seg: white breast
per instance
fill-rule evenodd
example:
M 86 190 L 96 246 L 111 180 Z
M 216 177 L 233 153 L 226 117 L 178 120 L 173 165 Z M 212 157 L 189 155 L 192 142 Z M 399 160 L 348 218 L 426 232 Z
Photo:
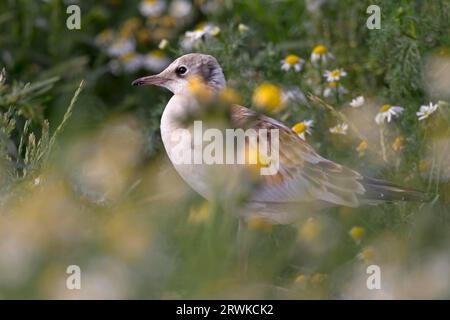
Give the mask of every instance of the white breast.
M 207 199 L 211 199 L 211 191 L 208 182 L 208 176 L 209 166 L 202 164 L 179 164 L 176 158 L 180 153 L 187 154 L 193 154 L 193 148 L 190 142 L 190 137 L 184 137 L 179 135 L 184 135 L 180 129 L 184 129 L 190 131 L 191 137 L 193 133 L 189 127 L 185 125 L 181 121 L 189 111 L 196 107 L 196 101 L 189 97 L 182 95 L 174 95 L 168 103 L 163 113 L 160 126 L 163 143 L 168 156 L 177 171 L 180 175 L 194 190 Z M 180 143 L 180 141 L 187 141 L 187 143 Z M 178 134 L 174 135 L 175 131 Z

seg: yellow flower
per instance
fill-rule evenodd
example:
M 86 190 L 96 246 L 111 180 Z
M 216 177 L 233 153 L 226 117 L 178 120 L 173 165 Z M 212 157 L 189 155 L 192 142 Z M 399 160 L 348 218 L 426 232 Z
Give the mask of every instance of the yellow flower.
M 197 206 L 191 207 L 188 219 L 188 222 L 192 224 L 197 224 L 205 222 L 209 217 L 209 205 L 206 201 L 199 206 Z
M 267 219 L 260 217 L 251 217 L 248 222 L 248 225 L 249 229 L 266 232 L 271 232 L 273 228 L 273 224 L 268 221 Z
M 264 83 L 259 86 L 255 89 L 253 96 L 253 103 L 258 107 L 270 111 L 274 111 L 282 107 L 283 105 L 282 92 L 281 88 L 273 84 L 268 83 Z
M 262 154 L 257 146 L 250 145 L 245 148 L 245 153 L 241 156 L 245 157 L 243 163 L 245 163 L 250 171 L 250 173 L 254 174 L 255 176 L 259 176 L 262 168 L 267 168 L 270 164 L 270 160 L 268 156 L 267 158 L 267 155 Z
M 367 263 L 373 260 L 375 256 L 375 254 L 372 248 L 368 247 L 366 247 L 358 254 L 358 258 L 362 260 Z
M 363 153 L 366 149 L 367 151 L 368 145 L 367 141 L 363 140 L 362 140 L 359 145 L 358 145 L 356 149 L 359 153 Z
M 207 100 L 212 98 L 213 94 L 213 90 L 199 77 L 197 76 L 193 76 L 188 79 L 188 85 L 191 92 L 198 98 Z
M 291 54 L 287 56 L 286 57 L 285 59 L 281 61 L 281 69 L 285 71 L 290 71 L 288 70 L 293 69 L 297 72 L 300 72 L 302 68 L 304 61 L 299 56 L 292 54 Z
M 318 45 L 313 49 L 313 53 L 318 55 L 322 55 L 327 53 L 328 52 L 328 48 L 326 46 L 322 45 Z
M 293 131 L 298 134 L 300 138 L 304 140 L 306 139 L 306 134 L 311 135 L 312 133 L 312 128 L 314 125 L 314 121 L 312 120 L 304 120 L 306 121 L 299 122 L 295 124 L 292 128 Z
M 362 227 L 358 226 L 354 226 L 350 231 L 349 233 L 352 238 L 357 242 L 360 242 L 363 237 L 365 234 L 365 229 Z
M 240 104 L 241 102 L 241 98 L 237 92 L 231 88 L 227 87 L 222 90 L 221 90 L 219 94 L 219 98 L 225 103 L 230 104 Z
M 297 276 L 294 281 L 295 283 L 301 285 L 305 285 L 307 283 L 308 279 L 308 275 L 301 274 Z
M 389 104 L 384 104 L 380 109 L 378 113 L 375 118 L 375 122 L 379 125 L 382 125 L 385 121 L 389 122 L 391 121 L 393 117 L 398 117 L 404 110 L 404 108 L 399 106 L 393 106 Z
M 342 77 L 344 77 L 348 74 L 342 69 L 334 69 L 336 70 L 328 71 L 327 69 L 323 75 L 327 80 L 329 82 L 333 82 L 340 81 Z
M 300 239 L 304 240 L 309 242 L 314 240 L 317 239 L 320 234 L 321 230 L 321 226 L 320 225 L 315 219 L 309 218 L 306 222 L 301 228 L 299 232 L 299 235 Z
M 403 142 L 404 142 L 404 138 L 400 136 L 399 136 L 397 137 L 396 137 L 393 144 L 392 143 L 392 147 L 394 151 L 398 151 L 402 149 L 404 145 Z
M 311 56 L 311 60 L 314 64 L 315 63 L 319 61 L 326 63 L 328 59 L 329 59 L 333 57 L 331 53 L 329 53 L 329 51 L 327 47 L 323 45 L 317 45 L 313 50 Z

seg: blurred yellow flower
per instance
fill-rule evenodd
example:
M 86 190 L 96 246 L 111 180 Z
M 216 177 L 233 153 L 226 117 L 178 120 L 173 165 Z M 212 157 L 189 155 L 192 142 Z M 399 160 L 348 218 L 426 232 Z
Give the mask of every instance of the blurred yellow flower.
M 359 144 L 356 149 L 359 153 L 362 153 L 367 150 L 368 146 L 368 145 L 367 141 L 363 140 L 359 143 Z
M 373 260 L 375 256 L 375 254 L 372 248 L 370 247 L 366 247 L 358 254 L 358 258 L 362 260 L 367 263 Z
M 284 60 L 281 61 L 281 69 L 285 71 L 289 71 L 289 70 L 293 69 L 297 72 L 300 72 L 305 61 L 298 56 L 293 54 L 289 54 L 291 55 L 286 56 Z
M 205 201 L 199 206 L 194 206 L 190 208 L 189 216 L 188 219 L 188 223 L 195 224 L 199 224 L 204 222 L 207 221 L 210 215 L 209 212 L 209 202 Z
M 240 104 L 241 102 L 241 98 L 237 92 L 231 88 L 229 87 L 227 87 L 220 91 L 219 96 L 220 100 L 225 103 L 230 104 Z
M 243 159 L 243 163 L 245 163 L 251 174 L 256 175 L 254 176 L 259 176 L 261 172 L 261 168 L 265 168 L 269 167 L 270 163 L 270 158 L 260 152 L 258 146 L 256 146 L 250 145 L 245 148 L 245 153 L 241 156 L 246 157 Z
M 397 136 L 399 137 L 396 137 L 393 144 L 392 143 L 392 148 L 394 151 L 398 151 L 402 149 L 404 146 L 404 138 L 401 136 Z
M 199 77 L 197 76 L 193 76 L 188 79 L 188 83 L 190 91 L 192 92 L 194 96 L 200 99 L 208 100 L 212 98 L 213 94 L 213 90 Z
M 311 59 L 312 63 L 316 63 L 320 61 L 321 62 L 326 63 L 329 59 L 333 58 L 333 56 L 329 51 L 327 47 L 323 45 L 317 45 L 313 50 L 311 55 Z
M 294 281 L 295 283 L 301 285 L 305 285 L 307 283 L 308 279 L 308 275 L 301 274 L 297 276 Z
M 321 226 L 318 221 L 312 218 L 309 218 L 303 225 L 300 229 L 299 234 L 300 239 L 308 242 L 316 240 L 320 234 L 321 230 Z
M 253 103 L 258 107 L 265 110 L 270 111 L 274 111 L 282 107 L 283 105 L 282 92 L 281 88 L 273 84 L 269 83 L 263 83 L 255 89 L 253 96 Z
M 166 8 L 166 2 L 162 0 L 142 0 L 139 6 L 139 10 L 143 16 L 148 17 L 152 17 L 157 16 L 163 13 Z
M 365 229 L 362 227 L 358 226 L 354 226 L 349 232 L 349 234 L 358 244 L 364 236 L 365 234 Z
M 345 71 L 341 68 L 342 69 L 337 69 L 330 71 L 327 70 L 323 75 L 326 79 L 329 82 L 333 82 L 340 81 L 343 76 L 344 78 L 347 74 L 346 71 Z
M 248 221 L 248 225 L 249 229 L 259 231 L 267 232 L 271 232 L 273 229 L 273 224 L 268 220 L 262 217 L 251 217 Z

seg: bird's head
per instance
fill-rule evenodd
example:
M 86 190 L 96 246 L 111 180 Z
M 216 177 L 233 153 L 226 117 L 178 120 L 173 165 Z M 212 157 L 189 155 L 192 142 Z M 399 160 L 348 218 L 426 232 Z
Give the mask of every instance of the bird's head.
M 188 92 L 189 88 L 190 79 L 197 78 L 201 79 L 206 85 L 215 91 L 219 91 L 226 86 L 226 81 L 220 65 L 214 57 L 209 55 L 194 53 L 181 56 L 171 63 L 167 68 L 157 75 L 153 75 L 140 78 L 132 82 L 132 85 L 138 86 L 145 85 L 154 85 L 164 87 L 166 88 L 175 94 L 183 94 Z

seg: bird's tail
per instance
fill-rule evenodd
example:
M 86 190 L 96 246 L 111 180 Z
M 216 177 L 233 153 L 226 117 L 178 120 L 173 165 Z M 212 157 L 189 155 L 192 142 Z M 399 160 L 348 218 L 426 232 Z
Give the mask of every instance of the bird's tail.
M 364 177 L 362 181 L 361 181 L 366 190 L 363 196 L 363 199 L 369 202 L 389 201 L 406 201 L 423 202 L 427 202 L 431 201 L 433 197 L 429 194 L 418 190 L 407 188 L 390 183 L 386 181 L 367 177 Z

